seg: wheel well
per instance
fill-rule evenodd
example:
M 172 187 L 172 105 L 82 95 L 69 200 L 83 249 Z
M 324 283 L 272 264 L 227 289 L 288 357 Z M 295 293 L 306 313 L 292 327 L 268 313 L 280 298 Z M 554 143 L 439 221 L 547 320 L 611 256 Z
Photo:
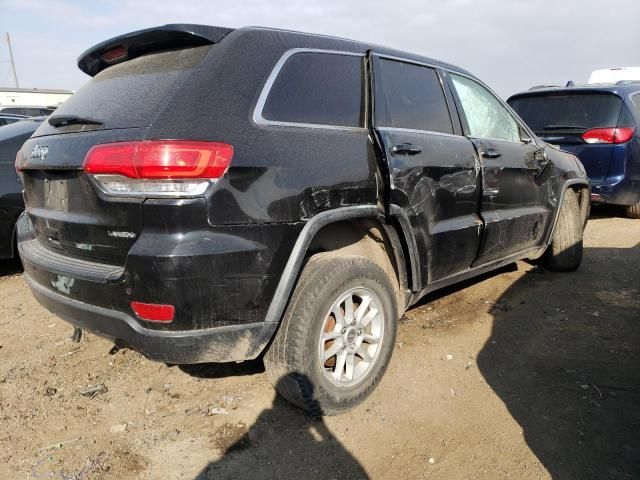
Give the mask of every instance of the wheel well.
M 396 285 L 396 294 L 398 306 L 402 315 L 409 301 L 406 256 L 403 246 L 395 226 L 391 225 L 383 225 L 375 219 L 360 219 L 339 221 L 325 226 L 316 233 L 307 251 L 309 256 L 317 253 L 331 251 L 339 251 L 348 254 L 365 256 L 382 267 Z
M 576 184 L 568 187 L 574 190 L 577 195 L 581 214 L 585 225 L 589 217 L 591 201 L 590 197 L 589 190 L 586 185 L 580 184 Z

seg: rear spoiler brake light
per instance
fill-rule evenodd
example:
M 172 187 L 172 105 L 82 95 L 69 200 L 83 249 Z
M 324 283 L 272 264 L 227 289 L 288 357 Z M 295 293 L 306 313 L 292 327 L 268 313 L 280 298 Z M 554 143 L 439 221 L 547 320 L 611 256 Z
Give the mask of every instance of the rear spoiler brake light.
M 136 31 L 119 36 L 98 44 L 84 52 L 78 59 L 78 67 L 88 75 L 93 76 L 112 65 L 151 53 L 167 50 L 196 47 L 218 43 L 234 29 L 227 28 L 188 24 L 170 24 L 164 26 Z

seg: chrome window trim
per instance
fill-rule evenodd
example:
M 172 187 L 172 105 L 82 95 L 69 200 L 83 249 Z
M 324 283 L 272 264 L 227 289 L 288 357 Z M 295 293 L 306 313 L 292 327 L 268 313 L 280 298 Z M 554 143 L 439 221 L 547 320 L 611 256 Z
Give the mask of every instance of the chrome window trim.
M 296 54 L 303 53 L 328 54 L 347 56 L 352 56 L 364 58 L 364 54 L 360 53 L 345 51 L 321 49 L 305 48 L 293 48 L 285 52 L 280 58 L 272 70 L 260 94 L 253 112 L 252 119 L 255 124 L 263 126 L 279 126 L 294 127 L 311 128 L 357 132 L 368 132 L 367 127 L 338 126 L 336 125 L 316 124 L 312 124 L 299 122 L 292 122 L 272 120 L 265 119 L 262 114 L 265 105 L 270 92 L 282 68 L 289 58 Z
M 530 138 L 535 139 L 536 137 L 526 124 L 520 121 L 513 111 L 510 106 L 487 85 L 479 79 L 467 73 L 442 65 L 415 60 L 402 57 L 374 52 L 373 55 L 382 58 L 428 67 L 438 70 L 438 69 L 448 72 L 446 73 L 465 77 L 477 83 L 486 89 L 490 94 L 494 96 L 503 107 L 506 108 L 507 112 L 519 126 L 525 130 L 529 134 Z M 515 144 L 520 144 L 527 145 L 523 142 L 512 142 L 508 140 L 501 139 L 483 138 L 486 140 L 491 140 L 504 141 Z M 481 139 L 482 138 L 463 135 L 464 137 Z M 448 100 L 445 94 L 445 100 Z M 461 135 L 453 135 L 457 136 Z
M 468 137 L 460 135 L 434 131 L 417 129 L 412 129 L 396 127 L 376 127 L 376 130 L 383 131 L 400 132 L 421 134 L 425 134 L 437 136 L 453 137 L 457 138 L 461 138 L 463 139 Z

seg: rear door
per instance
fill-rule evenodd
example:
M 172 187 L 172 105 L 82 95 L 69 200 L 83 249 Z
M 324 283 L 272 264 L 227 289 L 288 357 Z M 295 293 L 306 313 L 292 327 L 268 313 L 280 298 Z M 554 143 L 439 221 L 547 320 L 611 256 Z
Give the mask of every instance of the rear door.
M 452 73 L 449 77 L 462 113 L 465 131 L 475 146 L 481 163 L 482 191 L 480 214 L 485 223 L 484 236 L 481 249 L 474 265 L 480 265 L 501 259 L 539 245 L 550 217 L 550 211 L 547 206 L 548 180 L 545 175 L 541 175 L 546 159 L 544 151 L 526 131 L 498 98 L 484 86 L 470 77 Z
M 462 134 L 457 117 L 452 118 L 447 97 L 450 93 L 445 89 L 437 69 L 427 65 L 380 55 L 373 55 L 374 111 L 374 128 L 382 144 L 389 171 L 390 202 L 403 209 L 412 226 L 420 257 L 421 276 L 423 283 L 436 281 L 469 268 L 478 251 L 482 225 L 477 213 L 479 199 L 478 168 L 473 146 Z

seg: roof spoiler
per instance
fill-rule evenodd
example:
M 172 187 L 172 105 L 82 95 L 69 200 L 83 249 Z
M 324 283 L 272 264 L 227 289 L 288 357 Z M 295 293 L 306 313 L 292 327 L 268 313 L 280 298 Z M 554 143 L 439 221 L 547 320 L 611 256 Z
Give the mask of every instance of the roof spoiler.
M 234 29 L 190 24 L 169 24 L 162 26 L 136 31 L 119 36 L 98 44 L 85 51 L 78 59 L 78 67 L 88 75 L 93 76 L 110 66 L 142 56 L 150 53 L 168 50 L 194 47 L 218 43 Z

